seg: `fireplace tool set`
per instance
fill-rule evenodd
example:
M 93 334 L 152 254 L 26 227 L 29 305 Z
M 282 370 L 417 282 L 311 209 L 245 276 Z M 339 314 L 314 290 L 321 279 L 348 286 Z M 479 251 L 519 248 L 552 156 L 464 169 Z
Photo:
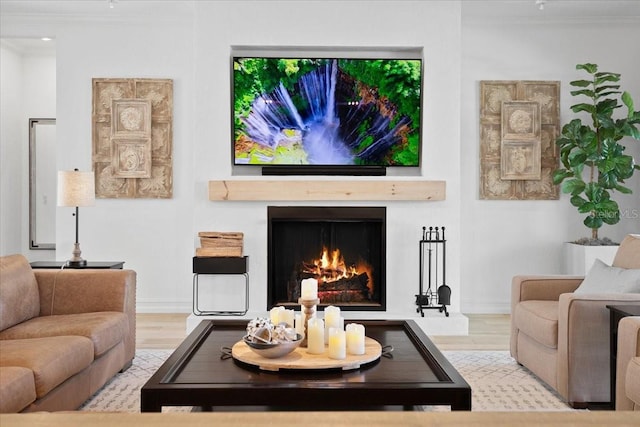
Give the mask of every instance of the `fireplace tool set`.
M 447 305 L 450 305 L 451 288 L 446 285 L 446 250 L 445 227 L 423 227 L 422 230 L 422 238 L 419 242 L 419 292 L 416 296 L 417 311 L 424 318 L 424 309 L 437 309 L 448 317 Z M 425 278 L 426 280 L 426 291 L 425 288 Z M 440 287 L 438 284 L 441 278 Z

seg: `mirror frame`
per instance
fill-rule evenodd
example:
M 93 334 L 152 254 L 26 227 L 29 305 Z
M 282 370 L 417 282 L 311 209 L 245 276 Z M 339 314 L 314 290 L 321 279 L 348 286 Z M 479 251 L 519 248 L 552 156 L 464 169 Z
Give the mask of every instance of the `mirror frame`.
M 56 125 L 56 118 L 30 118 L 29 121 L 29 249 L 36 250 L 55 250 L 56 246 L 55 242 L 39 242 L 37 235 L 37 199 L 36 201 L 37 193 L 36 183 L 37 181 L 37 148 L 39 143 L 37 139 L 36 127 L 39 125 Z M 52 200 L 56 200 L 56 195 L 52 194 Z M 55 176 L 51 179 L 56 179 Z

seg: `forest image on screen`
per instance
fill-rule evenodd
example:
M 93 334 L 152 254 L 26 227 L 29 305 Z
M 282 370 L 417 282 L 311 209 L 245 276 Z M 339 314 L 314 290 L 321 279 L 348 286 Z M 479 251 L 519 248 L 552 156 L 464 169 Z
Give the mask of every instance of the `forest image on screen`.
M 333 59 L 233 57 L 233 72 L 234 165 L 352 165 L 375 166 L 419 166 L 420 146 L 422 61 L 418 59 Z

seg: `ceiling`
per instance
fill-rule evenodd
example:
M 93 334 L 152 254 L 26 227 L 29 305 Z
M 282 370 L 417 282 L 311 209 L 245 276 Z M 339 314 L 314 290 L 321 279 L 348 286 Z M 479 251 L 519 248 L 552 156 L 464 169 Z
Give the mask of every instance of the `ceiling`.
M 25 54 L 50 55 L 55 55 L 56 51 L 56 44 L 55 40 L 44 41 L 39 38 L 2 38 L 1 43 L 12 48 L 12 50 Z
M 0 0 L 0 14 L 4 16 L 12 15 L 74 17 L 98 17 L 103 18 L 129 16 L 151 16 L 155 17 L 164 16 L 171 17 L 192 16 L 193 5 L 197 1 L 191 0 L 34 0 Z
M 620 21 L 630 20 L 636 23 L 640 18 L 640 0 L 461 0 L 462 19 L 473 22 L 502 22 L 507 20 L 518 22 L 562 21 L 589 21 L 606 19 Z M 99 20 L 150 19 L 159 20 L 193 19 L 197 3 L 201 1 L 222 2 L 224 0 L 34 0 L 0 0 L 0 17 L 36 17 L 42 19 L 95 19 Z M 46 43 L 36 39 L 9 39 L 5 38 L 1 40 L 16 50 L 26 53 L 44 54 L 55 51 L 55 40 Z M 286 2 L 307 2 L 320 0 L 279 0 Z M 420 2 L 442 2 L 451 0 L 412 0 Z M 375 2 L 381 0 L 352 0 L 363 2 Z M 539 7 L 540 2 L 544 3 L 542 11 Z M 322 0 L 336 2 L 341 0 Z
M 151 14 L 155 17 L 160 16 L 182 16 L 191 15 L 195 4 L 200 0 L 35 0 L 0 0 L 0 15 L 81 16 L 104 16 L 125 14 L 142 16 Z M 549 16 L 569 18 L 570 17 L 594 17 L 611 16 L 622 17 L 640 17 L 640 0 L 537 0 L 544 2 L 544 10 L 540 10 L 535 0 L 462 0 L 463 14 L 474 16 L 535 17 L 543 13 Z M 449 1 L 451 0 L 417 0 L 425 2 Z M 315 0 L 287 0 L 291 2 L 302 2 Z M 379 0 L 355 0 L 363 2 L 373 2 Z M 208 0 L 213 2 L 222 0 Z
M 463 17 L 478 18 L 552 19 L 561 20 L 580 20 L 597 18 L 640 19 L 640 0 L 514 0 L 462 0 Z

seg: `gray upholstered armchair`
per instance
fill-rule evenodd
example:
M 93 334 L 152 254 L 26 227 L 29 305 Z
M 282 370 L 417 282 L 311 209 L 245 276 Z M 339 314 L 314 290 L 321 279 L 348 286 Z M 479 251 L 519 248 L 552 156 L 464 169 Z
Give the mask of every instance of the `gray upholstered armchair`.
M 640 304 L 640 293 L 614 292 L 587 293 L 575 292 L 584 280 L 583 276 L 515 276 L 512 281 L 511 322 L 510 350 L 513 357 L 559 393 L 573 407 L 584 407 L 591 403 L 610 402 L 610 378 L 609 311 L 605 305 Z M 613 261 L 613 267 L 625 269 L 640 269 L 640 235 L 629 235 L 622 242 Z

